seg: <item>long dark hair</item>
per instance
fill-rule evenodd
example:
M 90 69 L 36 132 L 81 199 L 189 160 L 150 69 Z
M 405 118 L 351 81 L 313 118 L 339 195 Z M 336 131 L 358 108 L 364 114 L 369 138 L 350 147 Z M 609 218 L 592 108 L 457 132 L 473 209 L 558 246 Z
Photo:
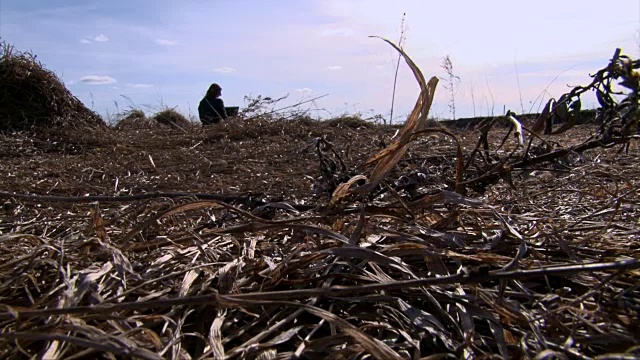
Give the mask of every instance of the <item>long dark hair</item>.
M 219 96 L 222 89 L 221 88 L 217 83 L 212 83 L 206 93 L 207 98 L 212 96 L 215 97 Z

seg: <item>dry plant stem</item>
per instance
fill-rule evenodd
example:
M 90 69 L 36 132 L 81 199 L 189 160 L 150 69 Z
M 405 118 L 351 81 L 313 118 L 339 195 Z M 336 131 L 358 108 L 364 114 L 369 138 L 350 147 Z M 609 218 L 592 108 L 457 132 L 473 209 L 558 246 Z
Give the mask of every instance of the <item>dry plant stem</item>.
M 329 96 L 329 94 L 324 94 L 315 97 L 311 99 L 305 100 L 292 105 L 287 106 L 272 110 L 255 117 L 246 119 L 245 121 L 248 121 L 253 120 L 259 117 L 262 117 L 277 113 L 283 110 L 300 107 L 299 106 L 301 105 L 312 102 L 318 100 L 327 96 Z
M 516 60 L 515 56 L 514 59 L 514 68 L 516 73 L 516 77 L 519 95 L 520 104 L 521 108 L 521 113 L 524 113 L 525 110 L 524 109 L 522 97 L 522 92 L 520 84 L 520 78 Z
M 0 198 L 6 199 L 13 198 L 35 202 L 63 202 L 78 203 L 101 202 L 126 202 L 151 199 L 166 198 L 172 199 L 192 197 L 203 200 L 214 200 L 228 202 L 247 200 L 252 199 L 251 195 L 222 195 L 202 193 L 160 193 L 149 193 L 133 195 L 109 196 L 65 196 L 45 195 L 25 194 L 13 193 L 0 190 Z M 309 208 L 310 207 L 300 206 L 303 208 Z
M 135 348 L 128 348 L 124 346 L 118 346 L 107 344 L 105 344 L 103 340 L 90 340 L 77 337 L 58 334 L 28 333 L 30 332 L 17 332 L 10 334 L 0 334 L 1 337 L 16 341 L 24 340 L 35 341 L 47 340 L 54 341 L 61 341 L 79 345 L 85 347 L 123 356 L 133 356 L 150 360 L 159 360 L 164 358 L 145 349 Z
M 587 142 L 580 145 L 568 148 L 559 149 L 549 153 L 517 162 L 513 164 L 514 169 L 525 166 L 529 166 L 551 161 L 562 157 L 574 152 L 577 153 L 581 153 L 587 150 L 603 147 L 609 147 L 616 144 L 622 144 L 626 143 L 632 139 L 640 139 L 638 135 L 624 137 L 611 139 L 610 141 L 605 143 L 598 139 Z
M 402 54 L 399 53 L 395 70 L 392 95 L 390 113 L 389 124 L 393 124 L 393 118 L 395 99 L 397 81 L 400 64 L 402 58 Z M 402 44 L 405 36 L 404 31 L 405 33 L 405 21 L 406 13 L 403 13 L 401 23 L 400 34 L 400 38 L 398 42 L 398 46 L 402 49 Z
M 531 270 L 495 271 L 484 274 L 460 274 L 435 278 L 397 281 L 386 284 L 368 284 L 360 286 L 341 286 L 318 289 L 312 289 L 227 295 L 212 294 L 198 296 L 140 302 L 109 304 L 102 304 L 94 306 L 80 306 L 72 308 L 65 308 L 41 310 L 17 310 L 7 306 L 11 310 L 0 314 L 0 320 L 5 320 L 17 318 L 24 319 L 35 317 L 71 314 L 100 313 L 107 313 L 116 311 L 188 305 L 208 304 L 218 306 L 267 305 L 276 303 L 289 305 L 304 306 L 296 303 L 282 302 L 288 299 L 302 299 L 312 297 L 326 296 L 337 298 L 344 296 L 381 291 L 399 290 L 405 287 L 418 286 L 430 286 L 446 284 L 473 284 L 504 279 L 509 280 L 521 280 L 540 276 L 577 274 L 583 272 L 597 272 L 609 270 L 627 270 L 640 269 L 640 260 L 633 259 L 613 262 L 578 265 L 562 265 L 543 267 Z M 0 338 L 5 337 L 5 334 L 0 334 Z

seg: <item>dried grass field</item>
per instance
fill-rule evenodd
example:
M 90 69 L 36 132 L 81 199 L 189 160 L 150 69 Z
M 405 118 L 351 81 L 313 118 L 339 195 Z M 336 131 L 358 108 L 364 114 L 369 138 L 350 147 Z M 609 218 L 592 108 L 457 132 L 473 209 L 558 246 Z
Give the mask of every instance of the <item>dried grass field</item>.
M 403 52 L 422 89 L 416 108 L 403 126 L 378 125 L 354 118 L 327 120 L 261 118 L 235 119 L 207 128 L 140 117 L 112 127 L 101 124 L 43 69 L 35 83 L 22 76 L 31 59 L 5 53 L 0 70 L 0 100 L 7 115 L 0 119 L 19 131 L 5 129 L 0 137 L 0 358 L 107 359 L 125 358 L 162 359 L 627 359 L 640 357 L 640 289 L 639 160 L 636 110 L 626 102 L 604 105 L 597 122 L 577 126 L 571 116 L 578 116 L 580 89 L 543 112 L 533 123 L 521 123 L 509 114 L 467 129 L 446 128 L 425 118 L 438 79 L 427 82 Z M 57 92 L 49 104 L 62 111 L 39 124 L 17 111 L 35 98 L 8 97 L 30 86 L 25 94 Z M 603 79 L 635 79 L 632 71 L 640 66 L 615 57 L 589 88 L 605 89 Z M 545 116 L 561 117 L 562 124 L 545 123 Z
M 451 190 L 456 150 L 453 141 L 438 133 L 413 145 L 392 175 L 389 190 L 361 207 L 357 198 L 334 207 L 320 189 L 328 184 L 318 157 L 318 138 L 330 142 L 348 169 L 354 169 L 388 142 L 398 128 L 351 120 L 327 122 L 300 121 L 234 122 L 218 127 L 177 130 L 160 127 L 119 130 L 104 142 L 71 147 L 23 136 L 2 137 L 0 269 L 2 305 L 2 357 L 19 358 L 45 353 L 57 358 L 133 355 L 137 357 L 284 358 L 355 358 L 369 353 L 378 358 L 418 358 L 437 353 L 479 357 L 497 354 L 509 359 L 547 352 L 580 358 L 623 352 L 636 345 L 639 335 L 638 270 L 625 271 L 624 261 L 639 257 L 637 146 L 632 146 L 628 154 L 617 154 L 618 148 L 590 150 L 576 157 L 511 174 L 512 188 L 504 178 L 480 192 L 470 190 L 463 198 Z M 566 144 L 592 134 L 594 126 L 580 126 L 553 140 Z M 474 149 L 477 132 L 461 129 L 458 134 L 466 154 Z M 589 263 L 610 264 L 610 268 L 581 269 Z M 334 161 L 336 154 L 321 150 L 325 162 Z M 501 143 L 502 136 L 495 136 L 490 143 Z

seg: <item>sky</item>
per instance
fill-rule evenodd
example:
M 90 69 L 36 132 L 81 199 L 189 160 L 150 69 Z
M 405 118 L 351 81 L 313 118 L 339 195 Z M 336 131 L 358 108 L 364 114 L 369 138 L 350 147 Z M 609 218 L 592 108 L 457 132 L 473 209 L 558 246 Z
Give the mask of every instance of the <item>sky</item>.
M 124 0 L 100 1 L 0 0 L 0 38 L 21 51 L 31 51 L 45 67 L 56 73 L 74 95 L 109 120 L 122 111 L 137 107 L 151 113 L 167 107 L 175 108 L 187 116 L 197 116 L 197 105 L 212 82 L 221 84 L 226 106 L 245 106 L 245 96 L 288 97 L 277 105 L 281 107 L 327 95 L 300 108 L 313 110 L 311 115 L 324 118 L 356 113 L 369 117 L 379 114 L 389 120 L 398 54 L 386 43 L 369 35 L 381 36 L 398 43 L 404 27 L 403 48 L 420 68 L 428 80 L 433 75 L 441 78 L 430 115 L 437 118 L 453 118 L 446 71 L 442 67 L 444 57 L 449 55 L 455 77 L 453 91 L 456 118 L 502 114 L 505 108 L 519 113 L 536 112 L 549 97 L 558 97 L 573 86 L 589 84 L 590 74 L 604 67 L 617 47 L 634 58 L 640 55 L 640 0 L 619 0 L 612 2 L 589 0 L 486 1 L 362 0 L 228 0 L 168 1 Z M 403 122 L 419 96 L 418 84 L 406 64 L 401 61 L 395 91 L 394 122 Z M 582 103 L 587 107 L 595 107 L 595 100 L 587 97 Z

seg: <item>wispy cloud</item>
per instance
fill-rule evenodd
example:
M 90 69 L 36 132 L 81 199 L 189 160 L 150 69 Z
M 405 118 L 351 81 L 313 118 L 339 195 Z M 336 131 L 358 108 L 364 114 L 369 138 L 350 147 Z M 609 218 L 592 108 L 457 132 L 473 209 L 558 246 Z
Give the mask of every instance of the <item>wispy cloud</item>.
M 170 46 L 178 44 L 177 43 L 176 41 L 165 39 L 156 39 L 155 42 L 160 45 L 166 46 Z
M 214 71 L 216 72 L 225 74 L 232 73 L 236 72 L 236 69 L 231 67 L 222 67 L 220 68 L 216 68 Z
M 355 35 L 355 31 L 353 29 L 349 28 L 336 28 L 332 29 L 327 29 L 323 30 L 319 35 L 323 36 L 346 37 Z
M 130 83 L 125 85 L 130 88 L 151 88 L 155 86 L 151 84 L 143 84 L 137 83 L 139 84 L 132 84 Z
M 91 44 L 93 41 L 98 42 L 107 42 L 110 40 L 109 39 L 106 35 L 102 34 L 99 34 L 99 35 L 92 37 L 94 36 L 85 37 L 79 41 L 83 44 Z
M 307 87 L 303 88 L 299 88 L 294 90 L 301 93 L 311 93 L 312 91 L 313 90 Z
M 328 69 L 331 70 L 339 70 L 343 69 L 343 66 L 339 65 L 331 65 L 333 66 L 328 66 Z
M 99 42 L 105 42 L 109 41 L 109 38 L 105 35 L 103 34 L 99 34 L 93 38 L 94 41 Z
M 115 78 L 108 76 L 92 75 L 88 75 L 81 78 L 80 81 L 81 82 L 86 84 L 97 85 L 112 84 L 117 82 Z

